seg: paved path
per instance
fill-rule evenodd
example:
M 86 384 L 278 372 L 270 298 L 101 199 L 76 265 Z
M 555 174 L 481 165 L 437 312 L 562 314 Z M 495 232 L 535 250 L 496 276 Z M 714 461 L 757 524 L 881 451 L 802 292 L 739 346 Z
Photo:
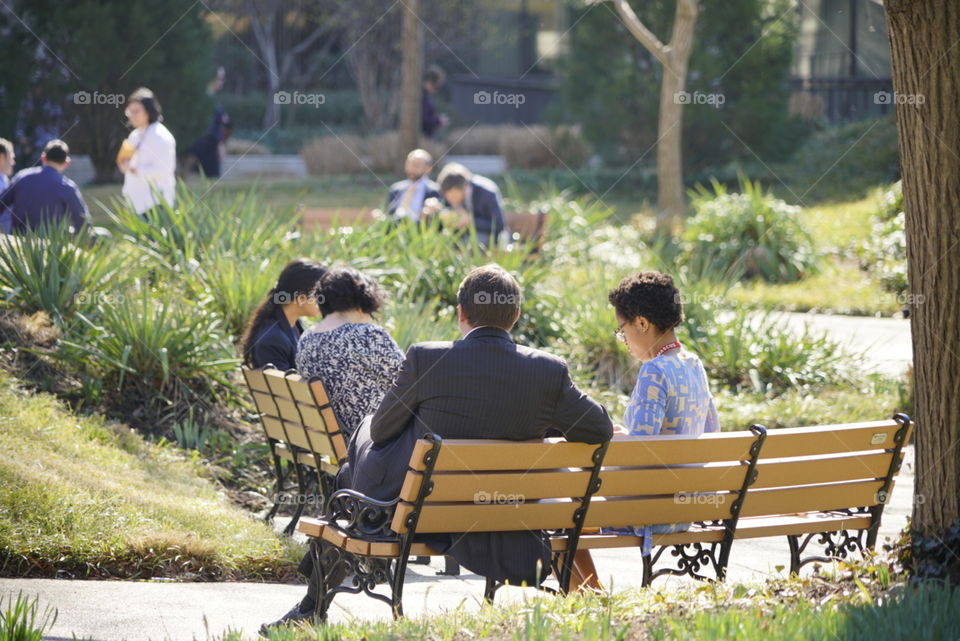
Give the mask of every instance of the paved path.
M 910 323 L 909 319 L 900 319 L 797 313 L 784 313 L 783 317 L 789 326 L 799 329 L 806 325 L 816 332 L 823 332 L 854 353 L 863 353 L 867 371 L 877 372 L 891 376 L 898 377 L 904 373 L 912 361 L 912 349 Z
M 40 579 L 0 579 L 0 596 L 21 591 L 40 596 L 41 602 L 59 608 L 59 617 L 48 639 L 91 639 L 95 641 L 202 640 L 213 638 L 231 629 L 242 630 L 246 638 L 254 639 L 260 623 L 280 616 L 304 594 L 304 586 L 256 583 L 206 583 L 87 581 Z M 434 567 L 410 566 L 404 600 L 408 616 L 432 615 L 462 606 L 471 612 L 480 608 L 484 580 L 474 575 L 435 577 L 440 561 L 436 559 Z M 782 573 L 789 557 L 785 540 L 768 539 L 735 544 L 730 561 L 728 582 L 753 582 Z M 640 585 L 640 556 L 637 550 L 608 550 L 595 552 L 597 568 L 605 584 L 619 590 Z M 884 515 L 880 538 L 893 537 L 905 526 L 913 495 L 913 450 L 908 447 L 905 464 Z M 331 620 L 348 622 L 357 619 L 388 619 L 388 607 L 354 595 L 338 595 L 331 611 Z M 497 602 L 521 600 L 534 591 L 508 587 L 498 592 Z M 655 584 L 655 590 L 669 590 L 685 579 L 671 579 Z

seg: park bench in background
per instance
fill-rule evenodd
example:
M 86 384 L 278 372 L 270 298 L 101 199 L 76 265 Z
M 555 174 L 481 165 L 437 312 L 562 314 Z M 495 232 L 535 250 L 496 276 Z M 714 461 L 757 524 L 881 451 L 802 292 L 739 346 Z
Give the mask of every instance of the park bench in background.
M 323 617 L 335 593 L 365 593 L 391 605 L 395 615 L 402 615 L 401 597 L 407 554 L 436 555 L 440 553 L 412 540 L 416 534 L 539 529 L 549 531 L 554 573 L 562 593 L 569 588 L 571 556 L 579 549 L 641 548 L 643 537 L 625 534 L 589 533 L 600 529 L 692 521 L 689 531 L 652 535 L 652 554 L 642 558 L 643 586 L 664 575 L 688 575 L 695 578 L 724 580 L 734 540 L 774 536 L 788 536 L 793 573 L 809 562 L 842 559 L 874 547 L 885 501 L 891 491 L 911 429 L 910 418 L 900 414 L 890 421 L 783 429 L 769 433 L 759 424 L 746 431 L 701 435 L 616 438 L 604 447 L 552 441 L 532 442 L 441 440 L 433 434 L 417 443 L 399 499 L 383 503 L 346 489 L 333 494 L 323 519 L 302 519 L 299 530 L 309 537 L 317 568 L 343 568 L 353 579 L 342 585 L 320 585 L 318 593 L 326 595 L 318 612 Z M 825 549 L 820 556 L 802 557 L 810 541 L 816 536 Z M 485 597 L 491 601 L 499 585 L 487 579 Z M 380 582 L 390 584 L 390 595 L 374 592 Z
M 276 496 L 274 504 L 266 517 L 268 521 L 272 519 L 285 499 L 289 496 L 296 504 L 294 515 L 285 532 L 292 534 L 307 502 L 315 500 L 322 506 L 333 491 L 335 477 L 341 462 L 346 456 L 346 444 L 322 383 L 319 379 L 305 380 L 294 372 L 285 373 L 275 369 L 256 370 L 244 367 L 243 373 L 259 414 L 261 423 L 271 448 L 276 479 Z M 292 486 L 290 476 L 292 472 L 297 484 Z M 288 461 L 284 467 L 282 460 Z

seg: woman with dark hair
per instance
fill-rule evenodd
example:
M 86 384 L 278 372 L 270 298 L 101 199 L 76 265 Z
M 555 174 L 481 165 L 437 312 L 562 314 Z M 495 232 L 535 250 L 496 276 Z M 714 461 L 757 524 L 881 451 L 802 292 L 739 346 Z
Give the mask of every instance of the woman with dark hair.
M 321 279 L 316 290 L 322 319 L 301 336 L 296 358 L 297 371 L 305 378 L 317 377 L 323 382 L 335 414 L 346 437 L 352 434 L 365 416 L 374 412 L 395 380 L 404 358 L 403 353 L 385 329 L 373 322 L 373 316 L 384 303 L 385 293 L 372 278 L 351 268 L 342 267 L 329 270 Z
M 300 320 L 303 316 L 312 317 L 320 314 L 315 295 L 315 288 L 326 270 L 320 263 L 309 259 L 302 258 L 291 261 L 284 267 L 275 286 L 253 313 L 241 341 L 243 363 L 249 367 L 260 368 L 270 365 L 284 371 L 294 368 L 298 342 L 304 330 Z
M 683 349 L 674 330 L 683 320 L 682 297 L 670 276 L 654 271 L 644 271 L 625 278 L 609 294 L 608 298 L 615 311 L 617 323 L 615 334 L 626 346 L 631 355 L 642 364 L 624 416 L 624 426 L 615 427 L 615 434 L 644 435 L 699 435 L 720 430 L 718 417 L 704 367 L 696 355 Z M 650 555 L 652 535 L 679 532 L 689 529 L 691 523 L 674 523 L 612 529 L 608 532 L 641 536 L 644 556 Z M 601 588 L 589 551 L 581 550 L 575 554 L 573 583 L 597 589 Z
M 122 145 L 117 157 L 117 166 L 124 175 L 123 195 L 139 215 L 160 204 L 158 197 L 173 207 L 175 200 L 176 140 L 162 122 L 162 110 L 153 92 L 146 88 L 140 88 L 128 97 L 125 112 L 128 122 L 133 129 Z

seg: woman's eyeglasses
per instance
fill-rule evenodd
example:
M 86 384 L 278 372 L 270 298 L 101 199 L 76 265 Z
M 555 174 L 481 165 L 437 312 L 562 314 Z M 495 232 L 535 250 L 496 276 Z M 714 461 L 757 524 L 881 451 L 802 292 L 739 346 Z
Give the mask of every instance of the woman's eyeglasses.
M 614 336 L 619 340 L 626 343 L 625 334 L 622 328 L 626 325 L 628 321 L 623 321 L 625 322 L 620 323 L 614 332 Z

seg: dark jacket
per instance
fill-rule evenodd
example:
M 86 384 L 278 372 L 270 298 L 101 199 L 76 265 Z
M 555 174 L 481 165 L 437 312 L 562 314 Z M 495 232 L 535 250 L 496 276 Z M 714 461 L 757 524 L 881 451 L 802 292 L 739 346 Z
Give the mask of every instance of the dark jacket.
M 396 182 L 390 186 L 385 210 L 387 214 L 392 216 L 402 203 L 405 193 L 412 182 L 408 179 Z M 435 198 L 440 199 L 439 185 L 436 182 L 427 178 L 426 181 L 424 196 L 424 201 L 429 198 Z
M 0 213 L 8 208 L 12 215 L 12 233 L 22 232 L 27 229 L 39 227 L 43 222 L 51 222 L 69 217 L 74 229 L 78 230 L 90 222 L 87 208 L 76 184 L 52 166 L 41 166 L 22 170 L 14 176 L 9 187 L 0 194 Z
M 483 176 L 474 175 L 470 182 L 472 195 L 469 208 L 472 214 L 479 243 L 485 246 L 489 245 L 505 227 L 505 222 L 502 207 L 502 197 L 498 186 L 491 180 Z
M 295 361 L 299 339 L 304 330 L 300 320 L 290 327 L 281 307 L 277 306 L 274 319 L 268 322 L 258 330 L 251 352 L 252 367 L 259 369 L 271 365 L 277 369 L 285 371 L 296 367 Z
M 483 326 L 459 341 L 422 343 L 411 347 L 394 386 L 385 396 L 374 416 L 361 425 L 350 444 L 350 466 L 344 483 L 379 500 L 391 500 L 399 494 L 415 439 L 431 431 L 445 439 L 504 439 L 517 441 L 544 438 L 550 429 L 558 431 L 570 441 L 598 443 L 611 439 L 613 427 L 605 409 L 578 389 L 571 380 L 565 362 L 557 356 L 515 344 L 505 330 Z M 475 533 L 429 541 L 475 573 L 500 580 L 534 583 L 537 560 L 548 570 L 549 551 L 540 532 Z

